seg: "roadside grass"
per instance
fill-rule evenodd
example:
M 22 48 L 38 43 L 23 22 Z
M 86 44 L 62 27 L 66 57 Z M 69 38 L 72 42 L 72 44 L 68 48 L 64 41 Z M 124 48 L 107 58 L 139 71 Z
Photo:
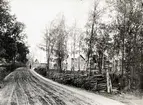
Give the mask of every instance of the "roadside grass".
M 104 96 L 112 99 L 115 100 L 119 101 L 126 104 L 127 105 L 143 105 L 143 93 L 139 91 L 135 91 L 131 92 L 122 92 L 115 94 L 114 93 L 110 94 L 106 93 L 107 92 L 102 93 L 98 93 L 99 95 L 103 95 Z

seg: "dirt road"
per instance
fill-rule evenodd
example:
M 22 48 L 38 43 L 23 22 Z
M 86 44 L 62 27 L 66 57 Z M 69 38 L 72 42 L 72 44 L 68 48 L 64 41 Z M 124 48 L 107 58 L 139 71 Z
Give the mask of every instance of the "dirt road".
M 0 105 L 124 105 L 124 104 L 95 94 L 82 90 L 66 86 L 59 84 L 43 77 L 38 74 L 32 70 L 29 70 L 25 68 L 20 68 L 18 69 L 9 75 L 5 78 L 6 83 L 4 88 L 0 91 Z

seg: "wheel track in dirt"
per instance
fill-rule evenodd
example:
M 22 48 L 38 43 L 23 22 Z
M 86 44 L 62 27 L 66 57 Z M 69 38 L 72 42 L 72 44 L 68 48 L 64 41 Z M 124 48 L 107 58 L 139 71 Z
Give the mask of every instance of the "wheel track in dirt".
M 56 85 L 54 82 L 46 81 L 39 76 L 34 74 L 33 71 L 31 71 L 26 68 L 19 68 L 6 77 L 5 81 L 6 81 L 5 87 L 0 91 L 0 105 L 104 105 L 98 102 L 95 102 L 95 100 L 90 98 L 85 95 L 80 94 L 65 87 L 61 85 Z M 124 105 L 122 104 L 117 104 L 120 105 Z M 106 103 L 105 105 L 107 105 Z M 110 105 L 112 105 L 111 103 Z
M 82 103 L 78 105 L 92 105 L 90 103 L 84 102 L 85 97 L 84 99 L 77 98 L 79 97 L 74 96 L 75 93 L 66 89 L 60 88 L 62 87 L 56 86 L 54 85 L 49 83 L 47 84 L 46 84 L 41 81 L 40 83 L 43 83 L 43 85 L 37 84 L 39 88 L 41 86 L 42 89 L 45 90 L 50 90 L 51 92 L 47 94 L 49 94 L 54 95 L 58 97 L 59 96 L 62 100 L 66 100 L 72 103 L 74 104 L 72 105 L 75 105 L 77 102 L 78 100 L 78 103 Z M 38 80 L 33 80 L 35 82 Z M 35 79 L 37 79 L 36 77 Z M 54 93 L 56 94 L 53 94 Z

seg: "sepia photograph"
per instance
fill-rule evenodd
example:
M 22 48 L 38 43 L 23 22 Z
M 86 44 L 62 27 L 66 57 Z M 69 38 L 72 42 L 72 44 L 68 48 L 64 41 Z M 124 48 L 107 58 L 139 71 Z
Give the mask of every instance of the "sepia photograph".
M 143 105 L 143 0 L 0 0 L 0 105 Z

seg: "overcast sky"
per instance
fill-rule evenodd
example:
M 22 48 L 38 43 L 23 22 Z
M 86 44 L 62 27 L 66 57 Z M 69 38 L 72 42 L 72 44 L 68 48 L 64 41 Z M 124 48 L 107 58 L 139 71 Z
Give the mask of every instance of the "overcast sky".
M 76 19 L 77 25 L 79 28 L 83 28 L 85 25 L 87 21 L 89 12 L 91 9 L 93 5 L 93 1 L 95 0 L 9 0 L 12 2 L 10 2 L 12 13 L 14 13 L 17 17 L 18 21 L 19 21 L 23 22 L 26 26 L 26 28 L 25 30 L 28 37 L 28 44 L 30 45 L 30 49 L 31 53 L 33 53 L 36 59 L 37 58 L 40 62 L 44 62 L 45 60 L 45 53 L 44 53 L 37 48 L 38 43 L 42 43 L 43 35 L 44 30 L 46 26 L 47 25 L 60 13 L 64 14 L 66 22 L 69 26 L 73 24 L 75 21 Z

